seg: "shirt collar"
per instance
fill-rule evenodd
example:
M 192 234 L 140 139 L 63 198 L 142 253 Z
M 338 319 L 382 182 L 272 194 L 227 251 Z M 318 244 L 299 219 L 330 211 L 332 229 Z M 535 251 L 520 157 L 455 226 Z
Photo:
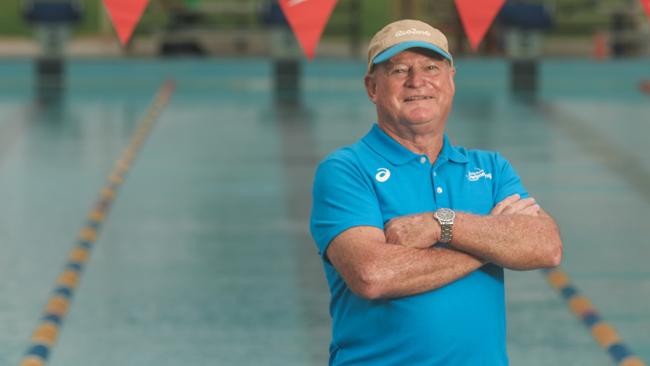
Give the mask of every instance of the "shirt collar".
M 438 159 L 442 159 L 449 160 L 455 163 L 463 164 L 468 163 L 468 159 L 464 150 L 453 145 L 452 144 L 447 134 L 444 134 L 443 141 L 443 146 L 439 155 Z
M 375 123 L 370 131 L 362 140 L 374 151 L 394 165 L 399 165 L 404 164 L 412 160 L 420 157 L 420 155 L 414 153 L 403 146 L 387 134 Z M 464 152 L 451 144 L 447 134 L 444 134 L 443 141 L 443 146 L 439 155 L 438 159 L 442 161 L 450 160 L 456 163 L 467 163 L 468 160 Z

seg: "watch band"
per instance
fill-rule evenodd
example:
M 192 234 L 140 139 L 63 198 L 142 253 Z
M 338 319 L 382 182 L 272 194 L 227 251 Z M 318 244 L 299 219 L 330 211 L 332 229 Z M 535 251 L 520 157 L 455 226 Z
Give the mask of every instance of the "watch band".
M 447 243 L 451 242 L 453 234 L 453 227 L 455 216 L 455 212 L 448 208 L 439 208 L 434 214 L 435 219 L 439 222 L 441 228 L 441 232 L 439 240 L 440 243 Z
M 442 243 L 447 243 L 451 242 L 452 238 L 452 224 L 445 224 L 441 223 L 441 233 L 439 241 Z

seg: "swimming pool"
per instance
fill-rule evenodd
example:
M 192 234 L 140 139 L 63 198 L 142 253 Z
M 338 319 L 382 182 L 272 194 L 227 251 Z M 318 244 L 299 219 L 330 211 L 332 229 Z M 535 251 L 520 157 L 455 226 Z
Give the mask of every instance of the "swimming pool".
M 18 364 L 69 251 L 103 183 L 164 79 L 174 79 L 177 88 L 131 169 L 101 232 L 49 361 L 50 365 L 175 365 L 187 363 L 229 365 L 325 365 L 329 338 L 328 294 L 319 260 L 307 229 L 312 174 L 315 165 L 326 153 L 363 135 L 374 120 L 374 110 L 363 89 L 364 62 L 324 60 L 304 65 L 302 107 L 288 110 L 274 106 L 271 63 L 261 59 L 175 60 L 71 60 L 68 64 L 67 96 L 59 107 L 43 108 L 34 103 L 31 60 L 0 60 L 0 231 L 3 235 L 0 265 L 0 365 Z M 462 59 L 457 61 L 457 96 L 448 131 L 457 144 L 500 151 L 513 162 L 529 191 L 559 221 L 565 243 L 564 268 L 638 356 L 650 360 L 650 287 L 648 225 L 650 214 L 650 143 L 650 97 L 638 91 L 638 81 L 650 78 L 649 60 L 594 62 L 582 60 L 547 60 L 542 62 L 538 103 L 523 103 L 509 93 L 508 63 L 502 60 Z M 507 272 L 509 349 L 512 365 L 608 365 L 612 362 L 538 272 Z

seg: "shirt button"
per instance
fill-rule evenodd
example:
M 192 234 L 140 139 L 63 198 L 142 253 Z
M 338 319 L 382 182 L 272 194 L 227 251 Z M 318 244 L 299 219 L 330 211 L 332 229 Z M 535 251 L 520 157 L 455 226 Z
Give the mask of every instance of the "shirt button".
M 422 156 L 420 159 L 420 161 L 422 164 L 426 163 L 427 159 L 426 157 Z
M 436 172 L 433 172 L 433 175 L 434 177 L 438 175 L 437 174 Z
M 436 192 L 439 194 L 443 193 L 443 189 L 441 187 L 437 187 Z

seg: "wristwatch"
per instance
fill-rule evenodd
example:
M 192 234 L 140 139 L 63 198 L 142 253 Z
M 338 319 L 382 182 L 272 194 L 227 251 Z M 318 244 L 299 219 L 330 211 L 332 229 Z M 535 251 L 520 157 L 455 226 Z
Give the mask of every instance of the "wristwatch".
M 455 212 L 448 208 L 441 208 L 434 212 L 434 217 L 439 223 L 441 227 L 441 233 L 439 241 L 441 243 L 449 243 L 452 239 L 452 232 L 455 216 Z

